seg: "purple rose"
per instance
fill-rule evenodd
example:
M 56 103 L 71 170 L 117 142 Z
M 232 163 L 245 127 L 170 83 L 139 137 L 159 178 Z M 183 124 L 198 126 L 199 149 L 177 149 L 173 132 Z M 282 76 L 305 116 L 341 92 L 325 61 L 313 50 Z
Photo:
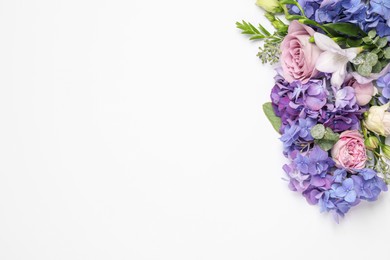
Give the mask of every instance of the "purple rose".
M 321 50 L 314 44 L 309 42 L 310 37 L 314 35 L 314 30 L 311 28 L 302 24 L 297 21 L 292 21 L 289 27 L 287 36 L 284 39 L 281 44 L 282 53 L 280 58 L 285 78 L 289 83 L 298 80 L 305 84 L 318 73 L 315 67 L 317 59 L 321 53 Z

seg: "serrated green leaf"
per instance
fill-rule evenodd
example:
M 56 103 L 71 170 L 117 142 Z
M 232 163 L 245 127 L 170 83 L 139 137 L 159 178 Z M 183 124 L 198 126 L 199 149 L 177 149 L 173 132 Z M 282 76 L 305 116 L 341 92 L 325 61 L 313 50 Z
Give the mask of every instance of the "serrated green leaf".
M 263 110 L 266 116 L 272 125 L 275 130 L 279 133 L 280 133 L 280 128 L 282 123 L 280 117 L 276 116 L 271 102 L 268 102 L 263 104 Z

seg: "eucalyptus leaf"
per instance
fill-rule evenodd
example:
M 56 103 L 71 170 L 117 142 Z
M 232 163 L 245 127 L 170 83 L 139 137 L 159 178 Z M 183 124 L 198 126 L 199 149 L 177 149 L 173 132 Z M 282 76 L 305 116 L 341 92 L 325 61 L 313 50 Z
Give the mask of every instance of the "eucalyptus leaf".
M 387 38 L 382 38 L 380 39 L 379 39 L 377 43 L 378 47 L 378 48 L 382 48 L 386 46 L 388 42 Z
M 371 44 L 373 42 L 371 38 L 367 36 L 367 37 L 362 38 L 363 42 L 369 44 Z
M 322 140 L 315 140 L 315 143 L 320 146 L 320 148 L 324 150 L 325 151 L 329 151 L 334 146 L 335 142 L 327 140 L 326 140 L 320 139 Z
M 339 140 L 339 134 L 333 132 L 333 130 L 331 128 L 327 127 L 323 138 L 325 140 L 336 142 Z
M 324 136 L 326 131 L 325 128 L 322 124 L 318 124 L 316 125 L 312 128 L 310 132 L 311 132 L 312 137 L 315 139 L 322 139 Z
M 376 37 L 376 31 L 374 30 L 370 30 L 368 33 L 368 38 L 369 36 L 372 40 L 373 39 Z
M 280 117 L 276 116 L 271 102 L 268 102 L 263 104 L 263 110 L 266 116 L 272 125 L 275 130 L 279 133 L 280 133 L 281 121 Z
M 377 63 L 374 67 L 373 65 L 372 72 L 373 73 L 380 73 L 382 70 L 383 69 L 382 64 L 381 62 L 377 62 Z
M 384 49 L 384 56 L 386 59 L 390 59 L 390 47 L 386 47 L 388 48 Z
M 365 64 L 366 63 L 370 66 L 372 67 L 373 66 L 378 62 L 378 55 L 374 53 L 370 52 L 372 53 L 367 53 L 365 60 Z
M 359 65 L 357 70 L 359 74 L 365 77 L 371 76 L 370 75 L 372 71 L 372 66 L 368 65 L 370 64 L 364 63 L 360 65 Z

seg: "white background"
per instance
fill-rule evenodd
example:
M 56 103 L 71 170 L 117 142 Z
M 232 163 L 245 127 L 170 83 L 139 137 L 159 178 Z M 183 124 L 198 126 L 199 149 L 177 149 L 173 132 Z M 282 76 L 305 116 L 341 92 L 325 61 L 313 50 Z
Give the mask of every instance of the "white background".
M 242 260 L 257 259 L 325 260 L 332 259 L 389 259 L 390 194 L 384 194 L 376 204 L 365 203 L 354 209 L 338 226 L 328 214 L 320 214 L 318 207 L 309 206 L 302 197 L 288 190 L 281 167 L 285 163 L 279 138 L 261 112 L 261 103 L 268 101 L 274 74 L 271 67 L 262 65 L 256 56 L 257 44 L 251 43 L 235 29 L 234 22 L 243 18 L 254 23 L 266 21 L 252 0 L 203 0 L 193 1 L 171 0 L 0 0 L 0 259 L 4 260 L 153 259 L 181 260 L 204 259 Z

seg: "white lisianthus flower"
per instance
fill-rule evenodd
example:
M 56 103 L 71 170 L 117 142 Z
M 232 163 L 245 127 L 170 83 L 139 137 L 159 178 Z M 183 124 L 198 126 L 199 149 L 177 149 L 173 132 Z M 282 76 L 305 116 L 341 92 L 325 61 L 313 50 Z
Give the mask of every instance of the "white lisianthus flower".
M 366 128 L 373 132 L 383 136 L 389 136 L 390 134 L 390 112 L 387 112 L 388 108 L 389 110 L 390 103 L 380 106 L 373 106 L 370 108 L 364 121 L 364 126 L 365 124 Z
M 257 0 L 256 5 L 257 5 L 266 11 L 272 13 L 282 12 L 282 9 L 278 0 Z
M 331 84 L 336 87 L 340 87 L 343 83 L 347 74 L 347 64 L 353 60 L 361 50 L 361 48 L 355 48 L 343 49 L 334 41 L 329 37 L 323 34 L 319 33 L 314 34 L 315 43 L 323 52 L 319 57 L 316 63 L 316 70 L 326 73 L 332 73 Z

